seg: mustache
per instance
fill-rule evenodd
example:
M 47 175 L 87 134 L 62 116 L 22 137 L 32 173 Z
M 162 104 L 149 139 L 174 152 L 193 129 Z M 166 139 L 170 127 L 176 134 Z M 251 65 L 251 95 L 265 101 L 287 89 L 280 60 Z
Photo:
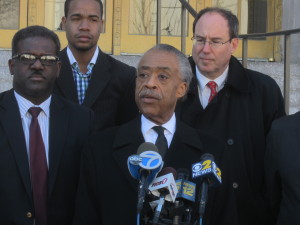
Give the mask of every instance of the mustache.
M 43 71 L 39 70 L 33 70 L 31 74 L 30 73 L 30 77 L 33 76 L 39 75 L 43 77 L 44 78 L 45 78 L 43 74 Z
M 92 38 L 92 35 L 88 33 L 78 33 L 80 34 L 76 34 L 75 37 L 76 38 L 78 38 L 84 36 L 85 37 Z
M 142 90 L 139 94 L 140 99 L 141 98 L 146 97 L 156 98 L 155 99 L 161 100 L 162 98 L 161 94 L 158 93 L 150 89 L 146 89 Z

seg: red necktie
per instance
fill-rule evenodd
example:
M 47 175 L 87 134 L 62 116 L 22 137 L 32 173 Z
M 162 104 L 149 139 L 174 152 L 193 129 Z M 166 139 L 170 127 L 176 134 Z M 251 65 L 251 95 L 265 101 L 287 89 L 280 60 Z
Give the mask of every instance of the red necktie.
M 217 85 L 214 81 L 211 81 L 207 83 L 207 85 L 210 89 L 211 91 L 210 96 L 208 102 L 212 102 L 211 101 L 217 94 L 217 89 L 216 91 Z
M 30 127 L 29 149 L 30 151 L 30 167 L 31 181 L 33 194 L 33 198 L 35 213 L 35 225 L 47 225 L 47 177 L 48 171 L 46 158 L 45 147 L 43 141 L 39 124 L 37 118 L 42 108 L 36 107 L 31 107 L 28 111 L 32 116 Z

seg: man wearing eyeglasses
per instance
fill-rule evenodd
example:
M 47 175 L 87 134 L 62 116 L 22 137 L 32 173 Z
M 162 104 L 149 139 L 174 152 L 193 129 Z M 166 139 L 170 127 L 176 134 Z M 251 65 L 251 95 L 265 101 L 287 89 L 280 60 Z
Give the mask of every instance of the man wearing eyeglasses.
M 280 89 L 274 80 L 266 75 L 244 68 L 236 58 L 232 55 L 238 47 L 238 18 L 227 10 L 219 8 L 205 8 L 198 13 L 193 24 L 193 43 L 192 56 L 190 60 L 194 75 L 186 101 L 179 105 L 177 109 L 178 117 L 193 127 L 206 131 L 224 141 L 227 147 L 214 155 L 219 162 L 222 173 L 222 188 L 210 191 L 209 203 L 207 212 L 211 211 L 213 216 L 205 215 L 204 224 L 215 225 L 264 225 L 268 224 L 268 208 L 264 196 L 264 176 L 263 167 L 265 148 L 265 139 L 273 120 L 285 115 L 283 99 Z
M 18 31 L 12 39 L 12 57 L 9 61 L 10 72 L 13 76 L 13 89 L 0 94 L 0 213 L 0 224 L 11 225 L 68 225 L 72 223 L 75 194 L 77 187 L 81 149 L 92 129 L 93 123 L 93 114 L 90 109 L 77 105 L 51 94 L 54 83 L 60 71 L 61 63 L 57 57 L 60 47 L 60 43 L 56 34 L 44 27 L 38 26 L 31 26 Z

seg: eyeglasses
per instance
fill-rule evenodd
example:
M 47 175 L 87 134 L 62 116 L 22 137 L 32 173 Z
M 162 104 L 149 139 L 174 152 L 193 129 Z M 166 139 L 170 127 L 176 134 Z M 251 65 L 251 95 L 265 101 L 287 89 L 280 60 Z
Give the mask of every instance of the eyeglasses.
M 12 57 L 12 59 L 16 59 L 20 61 L 21 63 L 30 65 L 35 63 L 38 58 L 40 62 L 40 63 L 45 66 L 51 66 L 56 64 L 59 60 L 60 59 L 56 56 L 47 55 L 39 56 L 39 57 L 32 54 L 25 53 L 23 54 L 19 54 Z
M 203 47 L 204 47 L 207 42 L 210 47 L 215 49 L 225 44 L 230 42 L 231 40 L 230 38 L 229 40 L 224 42 L 218 41 L 208 41 L 202 38 L 198 37 L 192 37 L 191 40 L 193 40 L 193 43 L 198 46 Z

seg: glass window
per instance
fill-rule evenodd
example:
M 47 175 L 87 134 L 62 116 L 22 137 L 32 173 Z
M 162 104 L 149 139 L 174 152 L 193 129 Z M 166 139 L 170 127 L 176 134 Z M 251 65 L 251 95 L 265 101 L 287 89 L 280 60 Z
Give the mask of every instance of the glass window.
M 250 33 L 263 33 L 267 32 L 267 23 L 268 15 L 267 11 L 268 7 L 267 0 L 213 0 L 212 3 L 213 6 L 222 7 L 227 9 L 231 11 L 238 16 L 240 25 L 239 33 L 243 34 Z
M 64 4 L 65 0 L 45 0 L 45 26 L 50 29 L 55 30 L 61 30 L 61 19 L 64 15 Z
M 156 34 L 157 4 L 157 0 L 130 0 L 130 6 L 129 29 L 129 34 L 137 34 L 154 35 Z M 161 34 L 167 36 L 181 36 L 181 5 L 180 1 L 161 0 L 161 19 L 162 17 L 161 26 Z
M 19 13 L 20 15 L 19 4 L 20 6 L 19 0 L 0 0 L 0 29 L 18 29 L 19 27 Z M 15 16 L 10 16 L 13 15 Z
M 248 33 L 266 33 L 267 31 L 267 1 L 265 0 L 249 0 L 248 15 L 249 19 L 248 20 Z

